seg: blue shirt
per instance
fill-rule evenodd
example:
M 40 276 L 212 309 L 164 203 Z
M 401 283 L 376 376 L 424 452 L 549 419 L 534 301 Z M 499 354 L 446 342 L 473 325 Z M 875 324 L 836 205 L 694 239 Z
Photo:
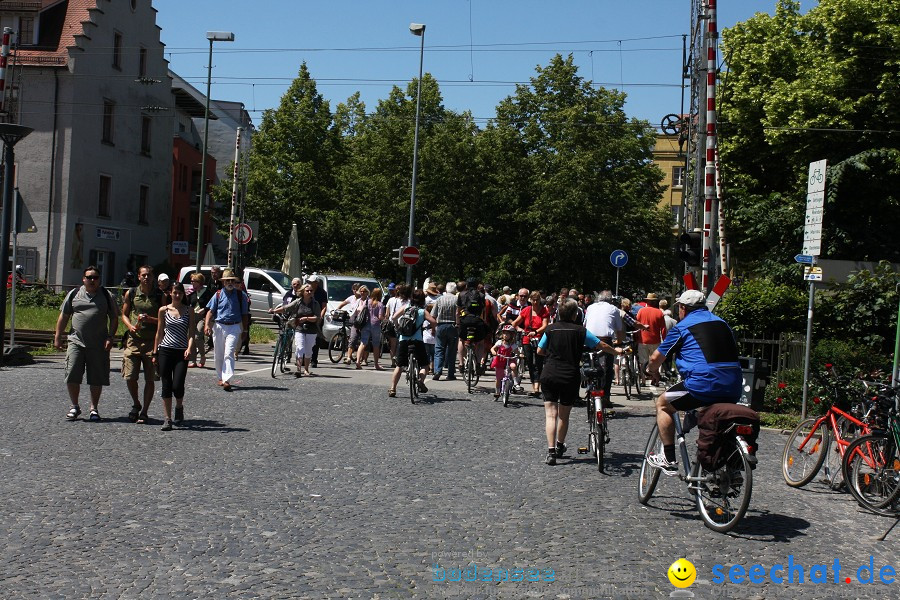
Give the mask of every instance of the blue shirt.
M 422 329 L 425 319 L 425 310 L 419 307 L 416 322 L 416 331 L 413 335 L 409 336 L 401 334 L 399 336 L 399 341 L 414 340 L 423 341 L 423 329 Z
M 742 375 L 734 334 L 725 321 L 713 315 L 705 307 L 689 312 L 685 318 L 669 331 L 665 339 L 658 348 L 659 352 L 667 357 L 674 353 L 677 369 L 684 379 L 684 387 L 697 399 L 735 402 L 740 398 Z
M 221 323 L 237 323 L 242 322 L 244 316 L 249 314 L 249 308 L 246 294 L 241 290 L 235 288 L 229 293 L 224 287 L 214 294 L 207 305 L 207 309 L 213 312 L 215 321 Z

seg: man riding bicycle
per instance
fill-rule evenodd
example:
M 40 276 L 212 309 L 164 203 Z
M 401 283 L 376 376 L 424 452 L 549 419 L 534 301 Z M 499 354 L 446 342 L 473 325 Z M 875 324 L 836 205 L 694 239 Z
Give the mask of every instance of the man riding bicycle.
M 484 345 L 480 343 L 487 336 L 489 329 L 483 318 L 486 304 L 486 298 L 484 292 L 478 289 L 478 280 L 470 277 L 465 283 L 465 289 L 458 294 L 457 304 L 459 312 L 460 341 L 463 343 L 471 338 L 475 349 L 478 367 L 480 372 L 485 353 Z M 459 359 L 463 361 L 465 356 L 461 351 Z
M 687 290 L 677 300 L 680 320 L 649 359 L 648 368 L 654 386 L 660 379 L 659 366 L 672 354 L 683 380 L 669 388 L 658 397 L 656 403 L 657 424 L 664 452 L 650 455 L 647 461 L 669 476 L 677 476 L 673 414 L 677 411 L 685 411 L 720 403 L 736 403 L 740 398 L 742 375 L 734 333 L 725 321 L 709 312 L 704 294 L 695 290 Z

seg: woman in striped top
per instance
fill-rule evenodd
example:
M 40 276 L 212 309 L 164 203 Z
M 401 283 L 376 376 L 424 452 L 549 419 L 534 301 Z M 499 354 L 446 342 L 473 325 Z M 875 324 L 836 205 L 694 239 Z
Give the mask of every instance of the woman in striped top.
M 193 350 L 194 338 L 188 334 L 195 329 L 195 313 L 185 302 L 185 291 L 182 282 L 175 282 L 171 288 L 172 299 L 171 303 L 158 309 L 158 327 L 155 340 L 153 356 L 162 382 L 162 397 L 164 405 L 165 419 L 161 430 L 168 431 L 172 429 L 172 398 L 174 394 L 176 402 L 174 421 L 178 425 L 184 420 L 183 403 L 185 381 L 189 359 Z

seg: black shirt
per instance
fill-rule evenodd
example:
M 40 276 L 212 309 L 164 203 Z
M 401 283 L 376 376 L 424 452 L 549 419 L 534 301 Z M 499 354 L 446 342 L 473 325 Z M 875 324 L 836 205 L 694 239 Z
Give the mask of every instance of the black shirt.
M 585 343 L 587 330 L 579 324 L 563 321 L 559 321 L 549 325 L 543 334 L 547 337 L 546 356 L 544 365 L 541 375 L 540 382 L 561 385 L 580 383 L 580 363 Z

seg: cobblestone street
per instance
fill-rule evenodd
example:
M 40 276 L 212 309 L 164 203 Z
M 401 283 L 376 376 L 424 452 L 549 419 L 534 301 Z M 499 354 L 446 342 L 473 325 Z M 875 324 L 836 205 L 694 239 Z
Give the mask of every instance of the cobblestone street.
M 359 371 L 322 361 L 314 378 L 270 377 L 267 346 L 254 346 L 255 357 L 241 357 L 236 390 L 230 394 L 215 386 L 215 371 L 191 369 L 188 376 L 185 427 L 160 432 L 162 404 L 156 393 L 148 426 L 128 423 L 129 398 L 117 362 L 100 404 L 101 423 L 66 422 L 67 403 L 61 358 L 39 358 L 35 365 L 0 370 L 0 464 L 4 517 L 0 523 L 0 589 L 4 598 L 444 598 L 665 598 L 674 590 L 665 575 L 670 563 L 683 556 L 696 565 L 697 581 L 690 589 L 697 598 L 895 598 L 898 584 L 857 584 L 857 569 L 873 560 L 876 583 L 882 565 L 900 566 L 900 528 L 876 541 L 895 521 L 859 512 L 850 498 L 816 482 L 799 491 L 783 484 L 779 463 L 785 436 L 763 431 L 749 513 L 732 536 L 707 530 L 681 482 L 664 478 L 648 508 L 637 502 L 637 477 L 644 443 L 653 423 L 649 393 L 636 403 L 615 394 L 608 473 L 599 474 L 590 456 L 575 453 L 587 440 L 582 408 L 574 411 L 567 458 L 554 467 L 544 465 L 543 404 L 521 395 L 506 409 L 491 396 L 492 375 L 470 396 L 461 382 L 429 382 L 430 391 L 414 406 L 399 388 L 397 398 L 386 397 L 390 372 Z M 761 583 L 712 583 L 714 565 L 721 565 L 727 579 L 729 567 L 789 563 L 805 566 L 806 583 Z M 522 569 L 523 581 L 485 582 L 487 571 Z M 828 567 L 827 583 L 810 583 L 810 568 L 817 563 Z M 833 583 L 835 558 L 841 562 L 840 583 Z M 88 406 L 86 385 L 81 392 L 85 418 Z

